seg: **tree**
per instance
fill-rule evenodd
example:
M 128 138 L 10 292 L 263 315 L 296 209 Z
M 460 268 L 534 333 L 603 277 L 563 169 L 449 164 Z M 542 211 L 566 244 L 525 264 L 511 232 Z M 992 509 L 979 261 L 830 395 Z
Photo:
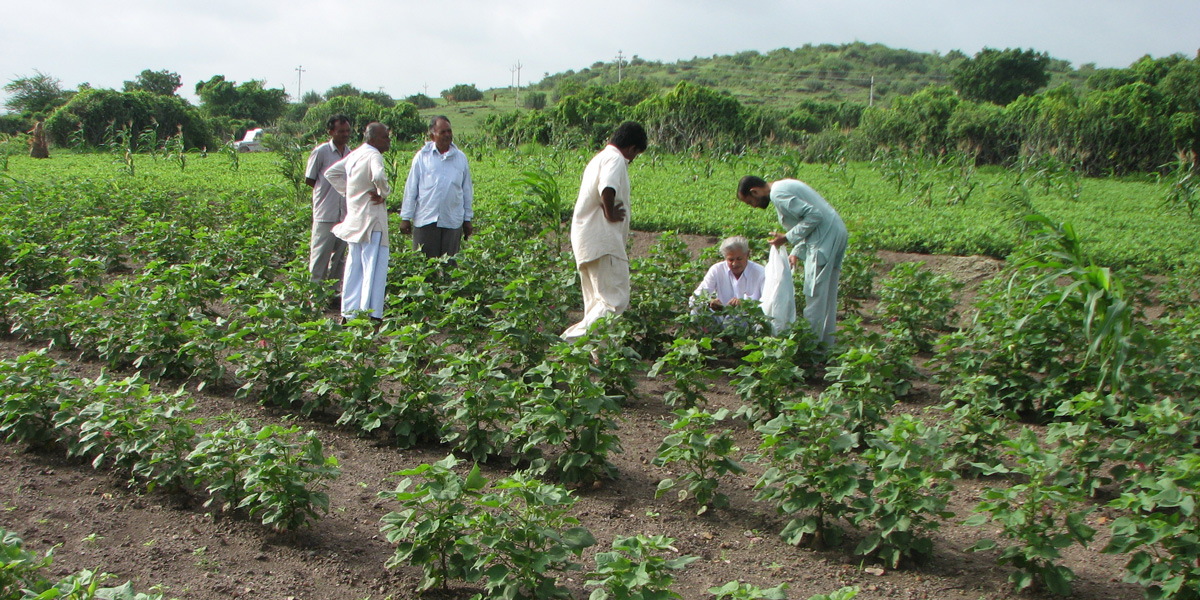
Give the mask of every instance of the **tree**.
M 618 83 L 611 85 L 610 90 L 613 99 L 626 106 L 635 106 L 644 100 L 656 94 L 661 86 L 655 81 L 641 78 L 627 77 Z
M 310 90 L 303 94 L 301 101 L 302 104 L 309 105 L 319 104 L 326 99 L 320 94 L 314 91 Z
M 1095 70 L 1087 79 L 1086 86 L 1089 90 L 1108 91 L 1138 81 L 1137 75 L 1128 69 L 1120 69 L 1107 68 Z
M 437 107 L 436 101 L 422 93 L 418 93 L 405 98 L 405 102 L 415 105 L 419 109 L 427 109 Z
M 347 83 L 336 85 L 327 90 L 324 95 L 326 99 L 331 99 L 337 97 L 355 97 L 362 96 L 363 92 L 351 84 Z
M 396 106 L 396 101 L 388 94 L 381 90 L 374 92 L 362 92 L 362 97 L 373 101 L 383 107 L 388 108 Z
M 201 99 L 204 110 L 211 116 L 225 116 L 237 119 L 247 119 L 259 123 L 269 123 L 279 118 L 287 108 L 287 94 L 282 88 L 265 88 L 262 81 L 252 80 L 239 85 L 225 79 L 224 75 L 215 75 L 210 80 L 197 83 L 195 89 L 196 93 Z
M 176 91 L 182 84 L 181 78 L 179 74 L 165 70 L 153 71 L 146 69 L 141 72 L 134 81 L 124 81 L 124 92 L 139 91 L 145 91 L 158 95 L 169 96 L 174 95 Z
M 178 96 L 153 94 L 145 91 L 122 92 L 104 89 L 85 89 L 74 95 L 68 103 L 57 110 L 46 120 L 46 129 L 58 145 L 70 145 L 74 139 L 88 146 L 98 146 L 112 142 L 116 130 L 127 129 L 133 134 L 134 143 L 139 144 L 145 141 L 140 134 L 149 130 L 154 132 L 155 143 L 159 144 L 169 137 L 182 132 L 185 147 L 194 148 L 208 146 L 211 142 L 209 127 L 199 110 Z M 144 145 L 130 149 L 147 150 Z
M 867 109 L 863 112 L 860 130 L 873 146 L 905 147 L 935 154 L 941 151 L 953 149 L 948 136 L 949 121 L 962 101 L 949 86 L 930 86 L 911 96 L 897 98 L 890 108 L 876 106 Z
M 369 99 L 351 95 L 333 96 L 324 102 L 313 105 L 308 110 L 302 121 L 309 136 L 319 139 L 327 135 L 326 126 L 328 118 L 335 115 L 345 115 L 350 121 L 353 139 L 359 141 L 366 125 L 370 122 L 379 120 L 383 108 Z
M 4 90 L 10 95 L 5 105 L 11 110 L 18 113 L 46 113 L 63 104 L 69 99 L 70 94 L 62 89 L 60 80 L 44 73 L 35 70 L 35 75 L 14 79 L 4 86 Z
M 561 98 L 552 111 L 552 119 L 557 130 L 562 133 L 573 130 L 575 139 L 568 143 L 573 145 L 577 142 L 587 147 L 594 148 L 602 147 L 616 126 L 629 117 L 630 109 L 612 99 L 610 92 L 602 86 L 591 86 L 574 95 Z
M 703 144 L 714 147 L 727 142 L 743 143 L 745 110 L 739 101 L 730 94 L 681 81 L 667 94 L 649 98 L 635 107 L 634 118 L 640 121 L 656 144 L 669 151 L 679 151 Z
M 1200 56 L 1195 59 L 1182 61 L 1175 64 L 1157 83 L 1156 87 L 1166 95 L 1172 102 L 1175 110 L 1183 112 L 1200 113 Z
M 540 110 L 546 107 L 546 94 L 542 92 L 527 92 L 523 100 L 523 103 L 526 108 L 533 110 Z
M 357 140 L 368 123 L 372 121 L 379 121 L 388 125 L 394 139 L 409 141 L 424 134 L 426 127 L 415 106 L 405 101 L 390 107 L 383 106 L 364 96 L 338 96 L 310 107 L 303 120 L 307 135 L 319 139 L 326 135 L 326 123 L 328 118 L 334 115 L 345 115 L 350 119 L 353 134 Z
M 450 102 L 468 102 L 479 101 L 483 99 L 483 93 L 473 84 L 459 84 L 441 92 L 442 97 L 446 98 Z
M 955 69 L 953 75 L 954 86 L 960 94 L 971 100 L 992 102 L 1001 105 L 1006 105 L 1022 95 L 1029 95 L 1045 85 L 1049 80 L 1048 68 L 1051 58 L 1045 53 L 1038 53 L 1033 50 L 1009 49 L 1002 51 L 984 47 L 973 59 L 962 61 Z

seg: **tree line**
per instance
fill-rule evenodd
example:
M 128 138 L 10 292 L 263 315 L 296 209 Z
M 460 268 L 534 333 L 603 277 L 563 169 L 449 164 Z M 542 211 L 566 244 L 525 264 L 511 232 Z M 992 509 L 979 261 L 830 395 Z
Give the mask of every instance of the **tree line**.
M 489 116 L 482 127 L 486 140 L 501 145 L 536 143 L 569 147 L 600 146 L 614 126 L 629 118 L 644 123 L 654 144 L 668 151 L 703 150 L 738 152 L 750 146 L 785 143 L 810 162 L 837 159 L 868 160 L 881 149 L 934 155 L 964 153 L 980 164 L 1017 164 L 1032 157 L 1048 157 L 1068 168 L 1092 175 L 1163 171 L 1166 165 L 1192 163 L 1200 144 L 1200 58 L 1145 56 L 1126 68 L 1100 69 L 1087 65 L 1064 80 L 1069 65 L 1031 49 L 984 49 L 971 58 L 956 52 L 932 57 L 875 45 L 859 44 L 736 54 L 721 62 L 752 69 L 757 65 L 797 64 L 834 73 L 854 58 L 901 74 L 941 73 L 920 90 L 871 105 L 832 94 L 808 97 L 789 106 L 746 98 L 747 89 L 717 89 L 683 76 L 668 88 L 658 76 L 639 75 L 639 69 L 701 69 L 700 58 L 665 66 L 633 57 L 627 76 L 616 82 L 606 78 L 612 65 L 598 63 L 589 69 L 547 76 L 523 95 L 525 108 Z M 66 92 L 57 79 L 39 72 L 7 83 L 9 115 L 0 115 L 0 134 L 24 132 L 36 118 L 45 118 L 47 130 L 58 145 L 103 146 L 116 128 L 157 129 L 159 139 L 178 134 L 189 149 L 218 145 L 254 127 L 273 125 L 287 134 L 322 136 L 325 117 L 347 113 L 358 130 L 369 120 L 382 120 L 403 138 L 419 137 L 425 129 L 417 111 L 437 106 L 434 99 L 418 93 L 398 101 L 384 92 L 363 91 L 349 84 L 306 93 L 300 102 L 289 103 L 284 90 L 257 81 L 233 82 L 218 74 L 194 86 L 201 105 L 195 107 L 175 94 L 182 82 L 175 72 L 144 70 L 120 91 L 82 86 Z M 440 93 L 447 102 L 483 100 L 484 94 L 472 84 L 459 84 Z M 781 79 L 775 85 L 786 88 L 796 83 Z
M 183 86 L 179 74 L 166 70 L 144 70 L 132 80 L 124 82 L 122 90 L 95 88 L 85 82 L 73 90 L 65 89 L 59 79 L 39 71 L 12 80 L 3 87 L 9 95 L 5 105 L 11 112 L 0 116 L 0 135 L 14 135 L 29 130 L 35 121 L 44 120 L 46 129 L 56 144 L 82 149 L 108 147 L 120 140 L 162 143 L 169 137 L 180 136 L 184 147 L 195 149 L 210 148 L 241 137 L 248 129 L 270 126 L 293 136 L 324 136 L 325 119 L 334 114 L 349 115 L 357 131 L 371 121 L 386 122 L 397 136 L 404 138 L 418 137 L 426 130 L 417 110 L 436 106 L 435 100 L 419 93 L 398 101 L 383 91 L 363 91 L 347 83 L 331 87 L 323 94 L 311 91 L 303 95 L 300 102 L 290 103 L 283 88 L 270 88 L 263 81 L 252 80 L 239 83 L 219 74 L 195 84 L 195 93 L 201 100 L 197 107 L 175 93 Z M 479 100 L 484 96 L 473 84 L 460 84 L 441 92 L 449 100 Z
M 598 144 L 613 125 L 631 117 L 645 124 L 655 144 L 669 151 L 700 150 L 739 152 L 749 146 L 777 143 L 791 144 L 806 160 L 823 161 L 839 157 L 867 161 L 881 149 L 938 156 L 961 151 L 980 164 L 1015 164 L 1030 157 L 1050 157 L 1073 170 L 1093 175 L 1160 171 L 1172 163 L 1191 162 L 1200 146 L 1200 57 L 1190 59 L 1178 54 L 1160 58 L 1146 56 L 1124 69 L 1092 69 L 1081 88 L 1067 83 L 1048 88 L 1053 58 L 1030 49 L 986 49 L 957 63 L 947 84 L 931 85 L 911 95 L 896 97 L 888 106 L 806 99 L 789 108 L 742 102 L 732 94 L 681 80 L 665 93 L 653 80 L 628 78 L 616 83 L 580 87 L 574 78 L 558 78 L 553 107 L 540 111 L 528 110 L 493 116 L 486 121 L 484 131 L 496 144 Z

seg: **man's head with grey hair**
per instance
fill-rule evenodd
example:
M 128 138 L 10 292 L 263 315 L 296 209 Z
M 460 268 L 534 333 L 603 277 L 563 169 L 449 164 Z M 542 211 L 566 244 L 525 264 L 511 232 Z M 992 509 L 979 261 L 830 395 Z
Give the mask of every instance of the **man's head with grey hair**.
M 747 239 L 742 236 L 733 236 L 724 240 L 721 244 L 719 248 L 725 263 L 735 278 L 740 278 L 748 263 L 749 259 L 749 244 Z
M 383 153 L 389 150 L 391 141 L 389 128 L 384 124 L 375 120 L 367 125 L 364 132 L 364 137 L 367 143 Z
M 749 244 L 747 239 L 743 236 L 738 235 L 729 237 L 722 241 L 719 248 L 721 255 L 725 256 L 731 251 L 735 251 L 748 255 L 749 251 Z

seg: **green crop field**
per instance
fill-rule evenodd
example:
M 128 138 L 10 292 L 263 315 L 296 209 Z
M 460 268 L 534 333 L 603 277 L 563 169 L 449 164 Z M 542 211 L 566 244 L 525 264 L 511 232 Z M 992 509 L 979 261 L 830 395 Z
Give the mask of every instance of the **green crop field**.
M 1165 186 L 1148 177 L 1136 179 L 1051 178 L 991 167 L 964 174 L 926 164 L 924 174 L 912 170 L 901 183 L 885 163 L 803 164 L 785 152 L 720 156 L 659 154 L 651 150 L 630 166 L 633 185 L 632 226 L 636 229 L 722 236 L 741 232 L 755 239 L 778 225 L 771 211 L 754 211 L 736 202 L 734 192 L 741 175 L 757 174 L 768 179 L 794 177 L 807 181 L 834 203 L 854 234 L 868 237 L 882 249 L 909 252 L 1004 257 L 1025 240 L 1020 227 L 1021 215 L 1030 210 L 1075 226 L 1091 258 L 1100 265 L 1160 274 L 1200 265 L 1200 231 L 1196 219 L 1164 207 Z M 110 179 L 114 186 L 168 194 L 239 195 L 289 195 L 290 185 L 273 154 L 243 154 L 235 172 L 227 155 L 189 156 L 185 171 L 174 163 L 147 157 L 136 159 L 134 176 L 112 155 L 60 153 L 48 162 L 12 156 L 5 176 L 33 184 Z M 559 185 L 564 214 L 569 214 L 582 169 L 591 153 L 531 146 L 516 150 L 469 147 L 479 217 L 486 226 L 490 206 L 520 203 L 526 195 L 522 186 L 513 183 L 524 171 L 543 170 Z M 394 187 L 400 188 L 413 148 L 397 148 L 389 155 Z M 306 207 L 302 189 L 295 218 L 302 221 Z
M 130 556 L 140 584 L 208 582 L 207 570 L 280 559 L 272 547 L 296 543 L 300 536 L 250 544 L 253 560 L 226 553 L 258 533 L 224 528 L 225 517 L 274 531 L 314 529 L 311 539 L 364 538 L 363 550 L 270 569 L 331 568 L 365 581 L 385 565 L 405 575 L 369 586 L 406 598 L 430 588 L 469 585 L 491 597 L 600 597 L 649 568 L 637 593 L 685 589 L 689 598 L 717 588 L 758 599 L 782 594 L 742 586 L 778 584 L 786 571 L 798 592 L 821 593 L 833 582 L 877 586 L 875 598 L 914 589 L 939 600 L 986 587 L 997 598 L 1028 588 L 1088 598 L 1195 598 L 1200 468 L 1196 403 L 1200 390 L 1195 279 L 1169 278 L 1158 290 L 1159 311 L 1148 317 L 1134 276 L 1197 266 L 1195 222 L 1161 207 L 1164 189 L 1152 181 L 1092 180 L 1044 167 L 1009 171 L 893 154 L 869 164 L 802 164 L 788 153 L 706 156 L 647 153 L 633 164 L 632 224 L 637 229 L 761 237 L 776 226 L 773 213 L 749 209 L 732 199 L 740 175 L 798 176 L 828 195 L 855 233 L 843 270 L 837 344 L 821 348 L 803 319 L 777 336 L 764 335 L 765 316 L 751 300 L 737 308 L 728 328 L 688 304 L 708 259 L 691 260 L 682 241 L 665 233 L 647 254 L 631 259 L 631 308 L 572 344 L 559 338 L 581 304 L 575 264 L 560 238 L 588 152 L 467 147 L 476 181 L 478 230 L 453 264 L 402 250 L 406 240 L 393 227 L 384 321 L 338 320 L 330 285 L 311 282 L 305 264 L 311 216 L 300 148 L 265 154 L 56 154 L 48 160 L 9 157 L 0 185 L 0 436 L 33 452 L 5 450 L 15 473 L 72 479 L 77 493 L 26 494 L 24 476 L 5 483 L 5 526 L 37 531 L 37 539 L 93 547 L 108 561 Z M 874 249 L 1004 256 L 1029 239 L 1021 265 L 972 290 L 971 322 L 958 328 L 955 280 L 904 262 L 879 278 Z M 111 519 L 91 511 L 88 535 L 58 524 L 70 511 L 126 494 L 156 498 L 168 493 L 185 501 L 157 507 L 172 523 L 153 526 L 162 545 L 220 527 L 219 535 L 168 550 L 125 541 L 113 522 L 138 522 L 141 499 Z M 54 572 L 5 534 L 6 573 L 24 589 L 50 589 L 49 577 L 81 568 L 72 550 Z M 413 147 L 398 148 L 385 157 L 398 195 Z M 194 561 L 146 572 L 150 556 L 190 553 Z M 88 482 L 87 466 L 113 474 L 120 487 Z M 704 571 L 687 572 L 694 553 L 707 556 Z M 610 535 L 614 552 L 586 550 Z M 226 597 L 227 589 L 204 587 L 201 598 Z M 265 580 L 245 569 L 243 590 Z M 47 463 L 46 453 L 66 454 L 71 464 Z

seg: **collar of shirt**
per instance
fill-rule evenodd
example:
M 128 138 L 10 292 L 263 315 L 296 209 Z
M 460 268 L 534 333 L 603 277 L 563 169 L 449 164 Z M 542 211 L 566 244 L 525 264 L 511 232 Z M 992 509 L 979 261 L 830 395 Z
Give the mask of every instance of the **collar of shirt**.
M 340 157 L 343 158 L 347 155 L 352 151 L 348 143 L 341 152 L 339 151 L 333 140 L 329 140 L 327 144 L 332 151 Z
M 455 152 L 462 152 L 452 143 L 446 153 L 441 153 L 437 150 L 436 143 L 432 141 L 428 141 L 421 151 L 434 155 L 442 160 L 446 160 L 454 156 Z

